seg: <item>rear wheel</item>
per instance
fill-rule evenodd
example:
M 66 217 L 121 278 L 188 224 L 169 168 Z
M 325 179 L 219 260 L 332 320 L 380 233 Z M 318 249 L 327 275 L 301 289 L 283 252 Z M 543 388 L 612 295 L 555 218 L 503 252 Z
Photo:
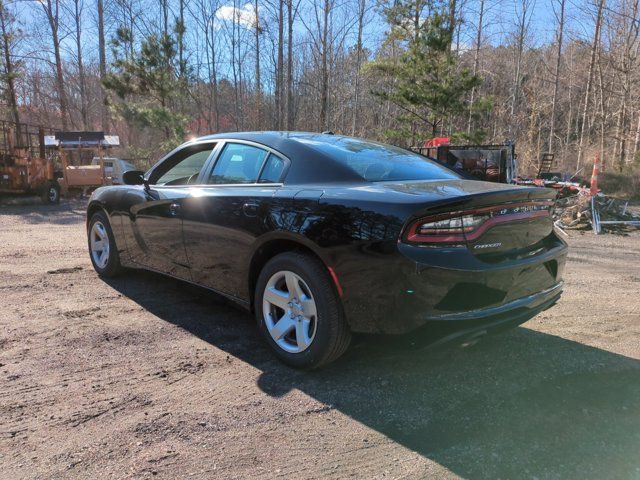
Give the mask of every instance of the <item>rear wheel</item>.
M 88 242 L 90 257 L 95 270 L 99 275 L 107 277 L 112 277 L 121 272 L 122 268 L 120 263 L 119 254 L 115 242 L 114 236 L 107 216 L 103 211 L 98 211 L 91 218 L 88 229 Z
M 267 263 L 259 275 L 255 293 L 255 311 L 260 330 L 268 343 L 279 358 L 293 367 L 311 369 L 330 363 L 344 353 L 350 342 L 351 335 L 339 299 L 326 268 L 319 260 L 311 256 L 294 252 L 288 252 L 276 256 Z
M 58 204 L 60 201 L 60 185 L 54 180 L 47 182 L 44 187 L 41 194 L 41 198 L 44 204 Z

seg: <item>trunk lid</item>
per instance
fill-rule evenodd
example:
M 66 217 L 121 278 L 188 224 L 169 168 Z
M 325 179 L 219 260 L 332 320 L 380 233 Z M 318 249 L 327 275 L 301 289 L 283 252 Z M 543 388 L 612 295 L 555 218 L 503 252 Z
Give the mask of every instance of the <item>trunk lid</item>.
M 429 204 L 427 209 L 416 212 L 407 224 L 404 239 L 410 243 L 436 244 L 465 244 L 476 255 L 489 256 L 527 248 L 539 243 L 553 231 L 552 212 L 556 194 L 553 190 L 534 187 L 520 187 L 510 185 L 471 181 L 462 181 L 439 186 L 443 198 Z M 434 185 L 422 184 L 405 184 L 391 187 L 395 190 L 410 191 L 415 194 L 433 194 Z
M 498 208 L 492 209 L 488 211 L 489 218 L 481 227 L 470 233 L 464 232 L 468 247 L 474 254 L 487 254 L 510 251 L 529 247 L 540 242 L 552 232 L 553 226 L 551 215 L 552 202 L 534 202 L 528 201 L 523 203 L 505 204 L 498 204 Z

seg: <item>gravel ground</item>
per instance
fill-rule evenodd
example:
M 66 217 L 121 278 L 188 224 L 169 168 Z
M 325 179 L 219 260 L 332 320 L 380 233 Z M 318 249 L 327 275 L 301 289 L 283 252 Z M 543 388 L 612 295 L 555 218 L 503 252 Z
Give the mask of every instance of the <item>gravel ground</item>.
M 279 364 L 260 341 L 252 318 L 205 291 L 153 274 L 133 271 L 117 280 L 103 281 L 93 272 L 86 249 L 83 206 L 78 202 L 56 206 L 0 206 L 0 477 L 5 478 L 351 478 L 640 478 L 640 235 L 626 236 L 571 233 L 565 293 L 558 305 L 518 328 L 480 342 L 474 347 L 405 352 L 363 341 L 330 367 L 310 374 L 296 371 Z

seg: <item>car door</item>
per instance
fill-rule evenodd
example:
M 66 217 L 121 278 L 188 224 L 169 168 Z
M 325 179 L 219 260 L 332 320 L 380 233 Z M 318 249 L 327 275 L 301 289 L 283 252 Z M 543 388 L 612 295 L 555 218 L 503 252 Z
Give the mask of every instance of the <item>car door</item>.
M 215 148 L 215 143 L 205 142 L 189 145 L 171 153 L 154 167 L 147 176 L 147 185 L 129 190 L 124 199 L 128 212 L 129 221 L 125 236 L 126 245 L 132 261 L 149 268 L 183 279 L 191 280 L 190 268 L 183 242 L 182 227 L 182 207 L 184 198 L 188 197 L 192 188 L 199 183 L 203 168 Z
M 202 185 L 183 203 L 183 231 L 186 251 L 190 262 L 193 281 L 200 284 L 237 298 L 246 299 L 246 266 L 256 238 L 271 229 L 269 219 L 271 202 L 289 163 L 288 159 L 264 146 L 234 140 L 225 142 L 216 159 L 207 170 Z

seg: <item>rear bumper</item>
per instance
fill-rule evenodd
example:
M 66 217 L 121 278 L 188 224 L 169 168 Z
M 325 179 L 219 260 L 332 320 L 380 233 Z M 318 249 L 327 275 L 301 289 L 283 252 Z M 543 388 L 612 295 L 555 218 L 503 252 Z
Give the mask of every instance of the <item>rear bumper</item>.
M 562 293 L 563 281 L 559 281 L 558 283 L 551 287 L 540 292 L 520 298 L 505 304 L 493 307 L 449 314 L 429 315 L 424 315 L 424 322 L 439 321 L 453 322 L 476 321 L 490 321 L 504 319 L 508 320 L 513 317 L 530 312 L 535 312 L 532 316 L 538 313 L 557 301 Z
M 351 277 L 349 283 L 343 283 L 345 294 L 343 301 L 347 318 L 354 332 L 402 335 L 422 329 L 444 328 L 462 331 L 483 324 L 525 321 L 559 300 L 563 286 L 562 277 L 568 249 L 565 242 L 553 240 L 544 251 L 520 258 L 493 263 L 484 262 L 464 249 L 423 249 L 399 245 L 396 255 L 368 259 L 367 268 L 361 270 L 357 278 Z
M 444 320 L 436 319 L 427 322 L 424 326 L 413 332 L 399 336 L 398 340 L 403 343 L 415 348 L 433 347 L 445 344 L 462 344 L 476 340 L 484 336 L 498 333 L 515 327 L 529 320 L 541 312 L 553 306 L 560 299 L 562 288 L 562 282 L 553 288 L 535 295 L 521 299 L 496 309 L 490 309 L 480 312 L 469 312 L 456 317 L 453 322 L 451 317 Z

